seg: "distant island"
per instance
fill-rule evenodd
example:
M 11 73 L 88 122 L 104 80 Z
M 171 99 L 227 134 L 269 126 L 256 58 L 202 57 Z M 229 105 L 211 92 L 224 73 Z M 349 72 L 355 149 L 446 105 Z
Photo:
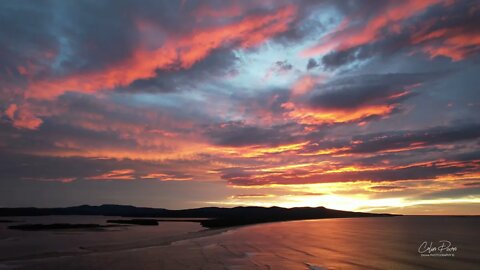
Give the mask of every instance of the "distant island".
M 110 225 L 88 224 L 80 224 L 60 223 L 56 223 L 52 224 L 25 224 L 9 226 L 8 228 L 10 229 L 28 231 L 35 231 L 56 230 L 71 229 L 92 230 L 101 230 L 107 228 L 116 227 L 116 225 Z
M 158 224 L 158 220 L 156 219 L 121 219 L 119 220 L 107 220 L 107 223 L 125 224 L 130 225 L 134 225 L 153 226 L 157 226 Z
M 378 214 L 335 210 L 322 207 L 313 208 L 309 207 L 285 208 L 277 207 L 241 207 L 227 208 L 211 207 L 180 210 L 171 210 L 159 208 L 153 208 L 106 204 L 98 206 L 83 205 L 73 207 L 55 208 L 37 208 L 33 207 L 23 208 L 0 208 L 0 216 L 4 217 L 23 216 L 69 215 L 94 215 L 136 218 L 137 219 L 113 220 L 107 221 L 110 223 L 144 225 L 155 225 L 159 222 L 173 220 L 151 219 L 152 218 L 191 218 L 183 221 L 198 222 L 205 228 L 216 228 L 272 222 L 299 220 L 333 218 L 376 217 L 383 217 L 396 216 L 389 214 Z M 63 226 L 40 226 L 29 227 L 28 224 L 19 228 L 12 225 L 12 229 L 49 229 L 72 228 L 81 228 L 76 224 L 62 224 Z M 151 218 L 149 219 L 139 219 L 137 218 Z M 93 224 L 87 224 L 92 228 Z
M 0 220 L 0 223 L 11 223 L 15 221 L 12 220 Z

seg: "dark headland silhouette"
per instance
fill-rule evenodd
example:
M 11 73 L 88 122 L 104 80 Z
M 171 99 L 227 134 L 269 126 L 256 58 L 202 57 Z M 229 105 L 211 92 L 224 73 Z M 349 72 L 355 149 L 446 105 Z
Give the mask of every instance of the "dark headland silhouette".
M 158 221 L 180 221 L 178 220 L 166 220 L 163 218 L 182 218 L 186 221 L 199 222 L 203 227 L 210 228 L 215 228 L 271 222 L 284 221 L 313 219 L 334 218 L 371 217 L 382 217 L 395 216 L 390 214 L 378 214 L 335 210 L 322 207 L 313 208 L 309 207 L 285 208 L 277 207 L 241 207 L 227 208 L 211 207 L 180 210 L 171 210 L 159 208 L 136 207 L 132 206 L 105 204 L 99 206 L 81 205 L 81 206 L 58 208 L 37 208 L 33 207 L 23 208 L 0 208 L 0 216 L 6 217 L 21 216 L 71 215 L 95 215 L 137 218 L 126 220 L 109 220 L 108 223 L 146 225 L 156 225 Z M 34 229 L 36 224 L 27 224 L 23 225 L 11 226 L 15 229 Z M 63 224 L 65 228 L 71 227 L 75 227 L 80 224 Z M 162 218 L 161 220 L 139 219 L 140 218 Z M 51 228 L 58 229 L 58 225 Z

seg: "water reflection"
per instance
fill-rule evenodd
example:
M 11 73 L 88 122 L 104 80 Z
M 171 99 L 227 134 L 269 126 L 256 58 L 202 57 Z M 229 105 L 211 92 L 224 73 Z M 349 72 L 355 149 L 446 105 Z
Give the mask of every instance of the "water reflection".
M 393 217 L 383 218 L 330 219 L 263 224 L 238 228 L 214 235 L 178 241 L 166 246 L 160 246 L 117 250 L 113 252 L 99 252 L 83 255 L 16 262 L 20 269 L 68 269 L 245 269 L 358 269 L 479 269 L 480 261 L 480 235 L 478 231 L 480 224 L 480 218 L 470 217 L 461 218 L 453 217 Z M 449 240 L 458 248 L 453 257 L 422 257 L 418 252 L 419 245 L 424 241 L 438 241 Z M 100 232 L 96 237 L 103 237 Z
M 480 235 L 477 230 L 480 224 L 480 218 L 424 217 L 396 217 L 389 218 L 331 219 L 327 220 L 288 222 L 248 227 L 208 240 L 218 243 L 219 248 L 226 248 L 234 254 L 246 253 L 245 258 L 232 260 L 229 265 L 250 269 L 306 269 L 307 264 L 314 265 L 327 269 L 477 269 L 480 264 Z M 437 241 L 447 238 L 459 248 L 454 257 L 445 258 L 435 257 L 429 258 L 421 257 L 417 249 L 423 241 Z

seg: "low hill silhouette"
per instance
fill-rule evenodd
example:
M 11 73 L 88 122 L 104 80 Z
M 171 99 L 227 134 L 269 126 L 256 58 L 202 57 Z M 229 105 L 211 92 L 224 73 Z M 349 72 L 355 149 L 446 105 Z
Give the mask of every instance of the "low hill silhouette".
M 310 207 L 284 208 L 278 207 L 241 207 L 227 208 L 211 207 L 180 210 L 171 210 L 160 208 L 152 208 L 121 205 L 104 204 L 99 206 L 84 205 L 71 207 L 57 208 L 37 208 L 33 207 L 23 208 L 0 208 L 0 216 L 34 216 L 57 215 L 95 215 L 110 216 L 133 217 L 166 218 L 204 218 L 207 220 L 198 220 L 204 227 L 211 228 L 235 226 L 269 222 L 311 219 L 334 218 L 369 217 L 378 217 L 395 216 L 388 214 L 378 214 L 335 210 L 322 207 L 318 207 L 314 208 Z

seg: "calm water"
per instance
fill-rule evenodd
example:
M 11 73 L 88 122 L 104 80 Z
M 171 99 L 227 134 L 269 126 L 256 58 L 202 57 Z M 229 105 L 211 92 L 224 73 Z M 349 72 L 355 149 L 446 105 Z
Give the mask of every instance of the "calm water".
M 199 229 L 198 224 L 184 223 L 165 223 L 157 228 L 150 228 L 145 230 L 158 230 L 148 232 L 153 239 L 157 236 L 158 246 L 141 247 L 140 242 L 136 247 L 126 246 L 118 248 L 88 250 L 84 253 L 74 253 L 70 255 L 35 259 L 24 259 L 16 262 L 0 260 L 4 267 L 17 267 L 23 269 L 480 269 L 480 218 L 440 217 L 394 217 L 384 218 L 329 219 L 321 220 L 274 223 L 249 226 L 198 238 L 203 232 L 195 234 L 191 232 Z M 113 246 L 143 234 L 135 230 L 144 230 L 138 227 L 114 232 L 85 232 L 77 233 L 85 239 L 95 237 L 100 243 L 102 238 L 116 234 Z M 172 234 L 181 235 L 186 234 L 185 240 L 175 241 L 168 245 L 163 245 L 158 239 Z M 43 245 L 34 239 L 40 235 L 36 232 L 23 236 L 17 236 L 17 241 L 27 241 L 31 238 L 37 249 Z M 441 240 L 451 241 L 450 251 L 439 251 L 438 247 Z M 424 245 L 422 252 L 431 256 L 420 256 L 419 247 L 427 240 L 427 247 L 432 243 L 429 254 Z M 10 245 L 14 246 L 12 239 L 4 238 L 0 243 L 2 253 L 8 247 L 4 241 L 11 241 Z M 43 239 L 55 239 L 51 232 L 44 232 Z M 43 244 L 51 250 L 54 240 Z M 73 251 L 77 247 L 74 241 L 68 248 Z M 166 234 L 164 230 L 173 230 Z

